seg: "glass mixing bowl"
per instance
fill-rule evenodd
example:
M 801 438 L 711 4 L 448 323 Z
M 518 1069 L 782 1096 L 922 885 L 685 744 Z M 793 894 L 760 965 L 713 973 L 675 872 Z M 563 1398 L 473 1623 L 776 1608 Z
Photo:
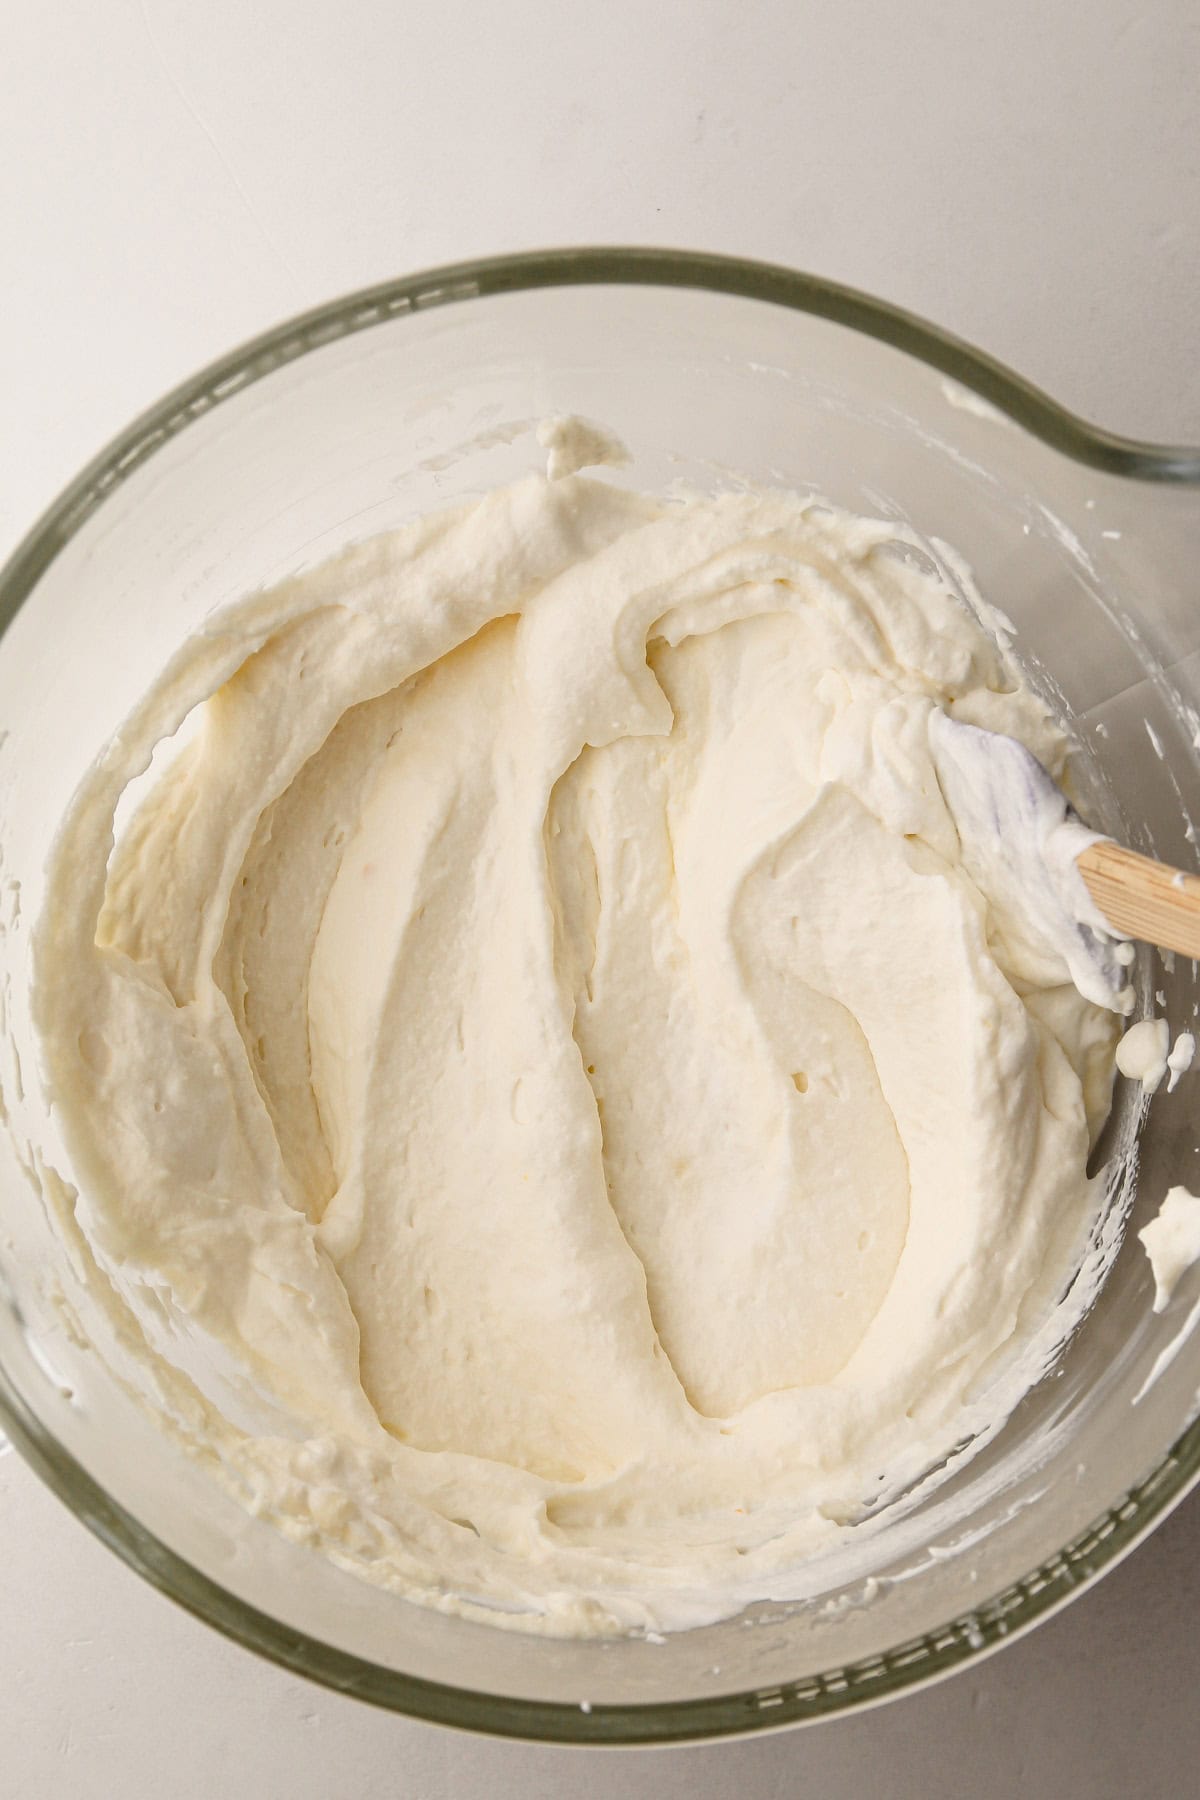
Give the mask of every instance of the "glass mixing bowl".
M 0 1074 L 7 1131 L 0 1135 L 0 1412 L 12 1440 L 75 1513 L 141 1574 L 211 1624 L 289 1668 L 398 1711 L 497 1733 L 584 1742 L 679 1741 L 811 1721 L 896 1694 L 964 1664 L 1046 1616 L 1130 1548 L 1198 1479 L 1200 1338 L 1186 1334 L 1200 1273 L 1186 1276 L 1166 1313 L 1154 1315 L 1149 1264 L 1132 1235 L 1174 1182 L 1197 1183 L 1197 1111 L 1188 1079 L 1141 1123 L 1132 1219 L 1097 1304 L 992 1442 L 878 1540 L 870 1579 L 664 1641 L 557 1642 L 421 1610 L 344 1572 L 246 1515 L 137 1405 L 88 1341 L 104 1339 L 63 1195 L 45 1170 L 69 1166 L 41 1092 L 28 1008 L 28 925 L 40 906 L 47 846 L 78 779 L 178 644 L 214 608 L 363 537 L 512 477 L 542 460 L 528 422 L 568 410 L 603 420 L 629 444 L 634 462 L 617 477 L 651 489 L 681 479 L 705 489 L 742 479 L 818 492 L 850 509 L 893 516 L 953 545 L 1016 627 L 1025 661 L 1050 675 L 1130 842 L 1189 867 L 1195 862 L 1189 808 L 1200 806 L 1196 711 L 1200 703 L 1200 451 L 1127 443 L 1092 429 L 977 352 L 877 301 L 786 270 L 701 256 L 611 249 L 519 256 L 446 269 L 350 296 L 270 332 L 179 388 L 111 445 L 52 506 L 0 575 Z M 1196 965 L 1166 969 L 1146 955 L 1142 979 L 1178 1028 L 1196 1013 Z M 1136 1101 L 1121 1100 L 1126 1137 L 1138 1125 Z

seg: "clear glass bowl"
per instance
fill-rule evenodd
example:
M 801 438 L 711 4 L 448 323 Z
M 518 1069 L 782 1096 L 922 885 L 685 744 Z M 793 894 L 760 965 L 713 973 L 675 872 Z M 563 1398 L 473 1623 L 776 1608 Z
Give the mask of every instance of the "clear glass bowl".
M 785 270 L 689 254 L 608 250 L 525 255 L 437 271 L 348 297 L 271 332 L 184 385 L 112 443 L 38 523 L 0 577 L 0 976 L 3 1010 L 0 1074 L 8 1131 L 0 1136 L 0 1415 L 15 1444 L 78 1516 L 145 1577 L 236 1640 L 301 1673 L 401 1712 L 508 1735 L 592 1742 L 684 1740 L 777 1727 L 878 1701 L 960 1666 L 1047 1615 L 1131 1547 L 1195 1483 L 1200 1466 L 1200 1339 L 1178 1338 L 1200 1283 L 1189 1275 L 1165 1315 L 1152 1313 L 1149 1266 L 1129 1229 L 1100 1298 L 1055 1365 L 988 1447 L 879 1542 L 873 1579 L 800 1606 L 756 1606 L 745 1618 L 652 1643 L 546 1641 L 420 1610 L 339 1570 L 250 1518 L 149 1422 L 85 1342 L 97 1330 L 68 1216 L 38 1172 L 66 1161 L 41 1093 L 28 1016 L 28 924 L 40 905 L 46 847 L 78 778 L 182 638 L 215 607 L 342 546 L 533 467 L 542 453 L 520 423 L 565 410 L 600 418 L 627 440 L 635 460 L 621 477 L 643 487 L 743 479 L 817 490 L 848 508 L 900 517 L 963 553 L 988 597 L 1014 618 L 1025 658 L 1051 673 L 1133 842 L 1189 866 L 1195 861 L 1188 809 L 1200 805 L 1195 711 L 1200 704 L 1200 451 L 1127 443 L 1090 428 L 978 353 L 882 303 Z M 1197 1110 L 1189 1083 L 1157 1099 L 1141 1131 L 1133 1226 L 1153 1212 L 1170 1182 L 1196 1182 Z M 1166 972 L 1147 958 L 1146 986 L 1161 989 L 1177 1026 L 1196 1010 L 1195 964 Z

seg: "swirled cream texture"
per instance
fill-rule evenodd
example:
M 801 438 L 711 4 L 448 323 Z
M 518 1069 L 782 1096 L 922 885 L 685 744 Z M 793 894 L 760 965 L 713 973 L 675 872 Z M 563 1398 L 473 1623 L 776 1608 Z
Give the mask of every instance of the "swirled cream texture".
M 795 1586 L 807 1560 L 856 1530 L 864 1509 L 995 1418 L 1003 1376 L 1061 1289 L 1094 1205 L 1084 1161 L 1109 1101 L 1115 1018 L 1077 993 L 1062 959 L 966 874 L 929 745 L 937 713 L 1015 735 L 1060 773 L 1065 741 L 1007 657 L 901 530 L 781 493 L 660 501 L 573 472 L 519 484 L 371 543 L 218 615 L 182 650 L 88 778 L 62 831 L 38 939 L 39 1015 L 49 1078 L 77 1170 L 89 1237 L 163 1363 L 198 1343 L 209 1456 L 254 1510 L 405 1595 L 547 1631 L 683 1625 Z M 111 845 L 119 797 L 185 719 L 185 741 Z

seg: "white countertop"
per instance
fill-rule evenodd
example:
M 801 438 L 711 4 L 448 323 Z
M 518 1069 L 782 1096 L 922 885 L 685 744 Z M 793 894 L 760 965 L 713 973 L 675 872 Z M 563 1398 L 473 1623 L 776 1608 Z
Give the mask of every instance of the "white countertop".
M 247 0 L 61 0 L 7 10 L 0 67 L 0 210 L 5 328 L 0 341 L 0 555 L 76 468 L 139 409 L 211 357 L 283 316 L 357 285 L 472 254 L 588 241 L 673 244 L 782 260 L 883 294 L 974 340 L 1101 424 L 1138 435 L 1200 442 L 1200 17 L 1192 0 L 1010 0 L 985 10 L 928 0 L 795 1 L 563 0 Z M 640 1796 L 759 1800 L 801 1792 L 827 1800 L 1164 1795 L 1194 1791 L 1200 1748 L 1195 1621 L 1200 1614 L 1200 1498 L 1187 1503 L 1122 1569 L 1031 1637 L 926 1694 L 817 1730 L 697 1750 L 602 1755 L 492 1743 L 378 1714 L 264 1665 L 173 1608 L 104 1552 L 10 1453 L 0 1460 L 0 1681 L 6 1729 L 0 1783 L 5 1799 L 370 1800 L 376 1796 Z

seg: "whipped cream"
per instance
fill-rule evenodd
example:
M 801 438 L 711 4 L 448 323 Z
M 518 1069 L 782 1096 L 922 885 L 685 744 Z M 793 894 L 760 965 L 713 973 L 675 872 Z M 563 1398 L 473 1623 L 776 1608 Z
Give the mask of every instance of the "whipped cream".
M 1180 1278 L 1200 1257 L 1200 1197 L 1193 1195 L 1183 1186 L 1173 1186 L 1168 1191 L 1155 1217 L 1137 1234 L 1150 1261 L 1155 1283 L 1154 1312 L 1159 1313 L 1165 1310 Z
M 1168 1086 L 1168 1093 L 1173 1092 L 1182 1076 L 1190 1070 L 1194 1060 L 1196 1045 L 1195 1035 L 1189 1031 L 1182 1031 L 1177 1036 L 1174 1044 L 1166 1060 L 1169 1073 Z
M 1116 1047 L 1115 1062 L 1117 1069 L 1128 1078 L 1139 1081 L 1147 1095 L 1154 1095 L 1171 1066 L 1169 1025 L 1165 1019 L 1148 1017 L 1130 1026 Z
M 189 1393 L 204 1392 L 204 1455 L 252 1510 L 405 1596 L 531 1629 L 572 1633 L 671 1628 L 731 1614 L 750 1598 L 804 1591 L 803 1567 L 968 1436 L 994 1427 L 1024 1384 L 1002 1380 L 1060 1292 L 1098 1202 L 1084 1165 L 1109 1103 L 1117 1019 L 1078 991 L 1060 944 L 1033 942 L 1006 886 L 969 867 L 938 779 L 930 723 L 943 715 L 1015 737 L 1060 775 L 1067 741 L 1001 649 L 897 527 L 784 494 L 732 493 L 668 503 L 571 471 L 604 440 L 555 432 L 553 471 L 369 543 L 217 615 L 182 649 L 84 782 L 61 831 L 36 944 L 38 1025 L 92 1248 L 167 1374 L 189 1344 Z M 158 747 L 157 776 L 113 847 L 115 811 Z

